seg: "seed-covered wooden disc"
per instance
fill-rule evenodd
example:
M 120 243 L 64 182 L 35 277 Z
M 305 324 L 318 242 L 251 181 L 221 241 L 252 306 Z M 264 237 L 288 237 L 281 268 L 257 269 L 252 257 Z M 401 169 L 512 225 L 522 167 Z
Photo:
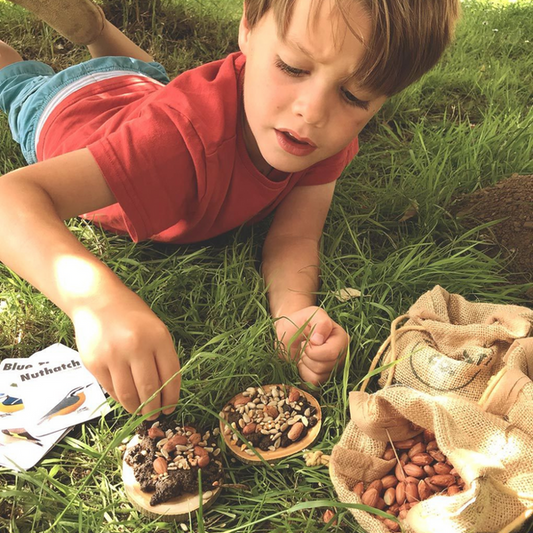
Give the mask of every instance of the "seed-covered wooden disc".
M 320 433 L 322 418 L 321 408 L 317 400 L 309 393 L 291 385 L 271 384 L 258 387 L 252 387 L 234 397 L 226 404 L 221 413 L 227 422 L 220 421 L 220 430 L 228 449 L 236 457 L 245 463 L 256 464 L 265 461 L 270 464 L 275 463 L 284 458 L 295 454 L 311 446 L 315 441 Z M 296 415 L 278 418 L 273 419 L 273 429 L 268 429 L 260 421 L 256 426 L 255 432 L 268 432 L 275 437 L 274 430 L 278 424 L 281 428 L 285 422 L 290 421 L 289 430 L 294 424 L 294 418 L 303 425 L 302 420 L 306 417 L 305 436 L 286 446 L 279 445 L 275 450 L 261 450 L 258 445 L 252 448 L 258 455 L 253 454 L 249 447 L 243 447 L 243 442 L 240 438 L 235 442 L 232 438 L 236 431 L 230 431 L 227 425 L 230 413 L 235 413 L 235 401 L 239 406 L 245 406 L 243 397 L 255 388 L 256 391 L 255 398 L 267 395 L 271 403 L 276 399 L 271 397 L 273 388 L 283 392 L 283 398 L 279 397 L 276 400 L 278 404 L 289 397 L 290 393 L 297 391 L 304 406 L 308 404 L 313 415 L 305 417 L 304 412 L 294 411 Z M 238 431 L 250 440 L 250 435 L 245 434 L 246 430 L 240 426 L 248 424 L 247 419 L 253 424 L 254 417 L 249 416 L 252 401 L 248 405 L 248 417 L 242 422 L 236 424 Z M 265 407 L 259 407 L 255 412 L 265 411 Z M 284 409 L 278 405 L 278 415 Z M 266 395 L 262 395 L 257 392 L 260 388 Z M 266 405 L 259 400 L 259 406 Z M 242 408 L 246 413 L 246 407 Z
M 122 476 L 127 497 L 134 507 L 143 514 L 151 518 L 157 518 L 166 521 L 179 521 L 188 520 L 190 514 L 199 509 L 200 505 L 199 494 L 185 494 L 161 504 L 153 506 L 149 504 L 152 494 L 141 491 L 139 484 L 136 480 L 134 475 L 133 468 L 123 460 L 122 471 Z M 214 502 L 220 493 L 221 487 L 203 492 L 202 505 L 203 509 L 209 508 Z M 128 449 L 139 442 L 137 434 L 132 439 L 128 445 Z

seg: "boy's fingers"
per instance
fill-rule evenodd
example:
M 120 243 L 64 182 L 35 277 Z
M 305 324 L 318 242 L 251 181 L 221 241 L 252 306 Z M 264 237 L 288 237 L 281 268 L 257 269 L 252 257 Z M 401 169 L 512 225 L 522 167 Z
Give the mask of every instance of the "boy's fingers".
M 140 403 L 146 402 L 162 385 L 160 381 L 157 367 L 154 356 L 147 356 L 140 360 L 136 360 L 136 364 L 132 368 L 132 373 Z M 142 408 L 142 414 L 146 414 L 160 408 L 161 406 L 161 392 L 158 392 L 154 398 Z M 156 413 L 149 418 L 156 418 L 161 413 Z
M 311 343 L 306 347 L 306 355 L 311 359 L 320 362 L 333 362 L 338 360 L 343 361 L 346 354 L 346 349 L 349 343 L 350 338 L 346 332 L 342 327 L 335 325 L 336 327 L 333 328 L 330 335 L 325 343 L 318 346 Z
M 128 412 L 132 413 L 140 406 L 140 401 L 132 374 L 130 368 L 125 365 L 112 369 L 113 388 L 115 392 L 115 398 Z
M 180 395 L 181 379 L 179 358 L 173 349 L 163 354 L 158 354 L 156 361 L 158 372 L 160 378 L 161 384 L 165 384 L 170 379 L 168 383 L 162 390 L 162 394 L 161 407 L 168 407 L 162 411 L 165 414 L 169 414 L 174 411 L 175 407 L 179 400 Z
M 113 386 L 113 382 L 110 373 L 108 369 L 101 369 L 98 373 L 98 375 L 93 375 L 98 381 L 101 386 L 105 391 L 107 393 L 114 399 L 118 402 Z
M 299 367 L 299 374 L 303 381 L 311 383 L 313 385 L 319 385 L 324 382 L 328 379 L 330 375 L 330 371 L 323 373 L 318 373 L 312 370 L 302 363 Z

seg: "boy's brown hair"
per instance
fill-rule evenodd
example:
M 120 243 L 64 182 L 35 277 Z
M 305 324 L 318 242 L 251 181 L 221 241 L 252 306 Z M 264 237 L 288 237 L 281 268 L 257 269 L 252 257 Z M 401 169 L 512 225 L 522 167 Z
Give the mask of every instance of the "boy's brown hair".
M 371 33 L 369 42 L 363 42 L 366 52 L 362 61 L 354 75 L 360 87 L 378 95 L 391 96 L 398 93 L 416 81 L 436 64 L 452 38 L 460 10 L 459 0 L 332 0 L 339 14 L 350 28 L 347 6 L 357 1 L 369 15 L 371 22 Z M 245 0 L 245 17 L 251 29 L 271 8 L 279 30 L 280 35 L 284 37 L 290 24 L 293 7 L 296 0 Z M 313 12 L 317 13 L 319 5 L 325 0 L 305 0 L 317 4 Z

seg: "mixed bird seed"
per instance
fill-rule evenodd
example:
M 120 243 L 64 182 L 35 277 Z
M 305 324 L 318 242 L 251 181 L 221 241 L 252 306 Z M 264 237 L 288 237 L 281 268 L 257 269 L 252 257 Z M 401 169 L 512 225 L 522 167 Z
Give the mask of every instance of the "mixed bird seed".
M 138 427 L 137 434 L 140 441 L 126 452 L 125 459 L 126 463 L 133 468 L 135 478 L 143 492 L 153 492 L 150 502 L 151 506 L 163 503 L 184 493 L 197 494 L 199 489 L 198 480 L 199 471 L 201 469 L 203 494 L 220 486 L 223 478 L 222 464 L 219 459 L 220 449 L 217 445 L 216 438 L 219 433 L 218 428 L 212 431 L 204 431 L 193 425 L 177 426 L 168 418 L 151 423 L 145 422 Z
M 256 455 L 246 444 L 242 444 L 237 434 L 232 429 L 238 431 L 247 438 L 251 445 L 265 452 L 274 451 L 281 447 L 287 447 L 305 437 L 309 430 L 318 423 L 317 410 L 298 389 L 276 385 L 268 389 L 260 387 L 250 387 L 236 397 L 222 409 L 220 416 L 226 420 L 232 428 L 225 426 L 224 433 L 230 440 L 232 445 L 240 447 L 241 451 L 251 456 Z

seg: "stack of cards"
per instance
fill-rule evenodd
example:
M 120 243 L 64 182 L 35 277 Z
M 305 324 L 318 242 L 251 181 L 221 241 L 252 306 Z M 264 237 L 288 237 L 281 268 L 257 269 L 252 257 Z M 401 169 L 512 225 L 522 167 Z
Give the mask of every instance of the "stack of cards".
M 75 425 L 106 414 L 110 410 L 105 396 L 99 384 L 83 365 L 78 352 L 60 344 L 55 344 L 25 359 L 5 359 L 0 362 L 0 464 L 16 470 L 25 470 L 32 467 Z

